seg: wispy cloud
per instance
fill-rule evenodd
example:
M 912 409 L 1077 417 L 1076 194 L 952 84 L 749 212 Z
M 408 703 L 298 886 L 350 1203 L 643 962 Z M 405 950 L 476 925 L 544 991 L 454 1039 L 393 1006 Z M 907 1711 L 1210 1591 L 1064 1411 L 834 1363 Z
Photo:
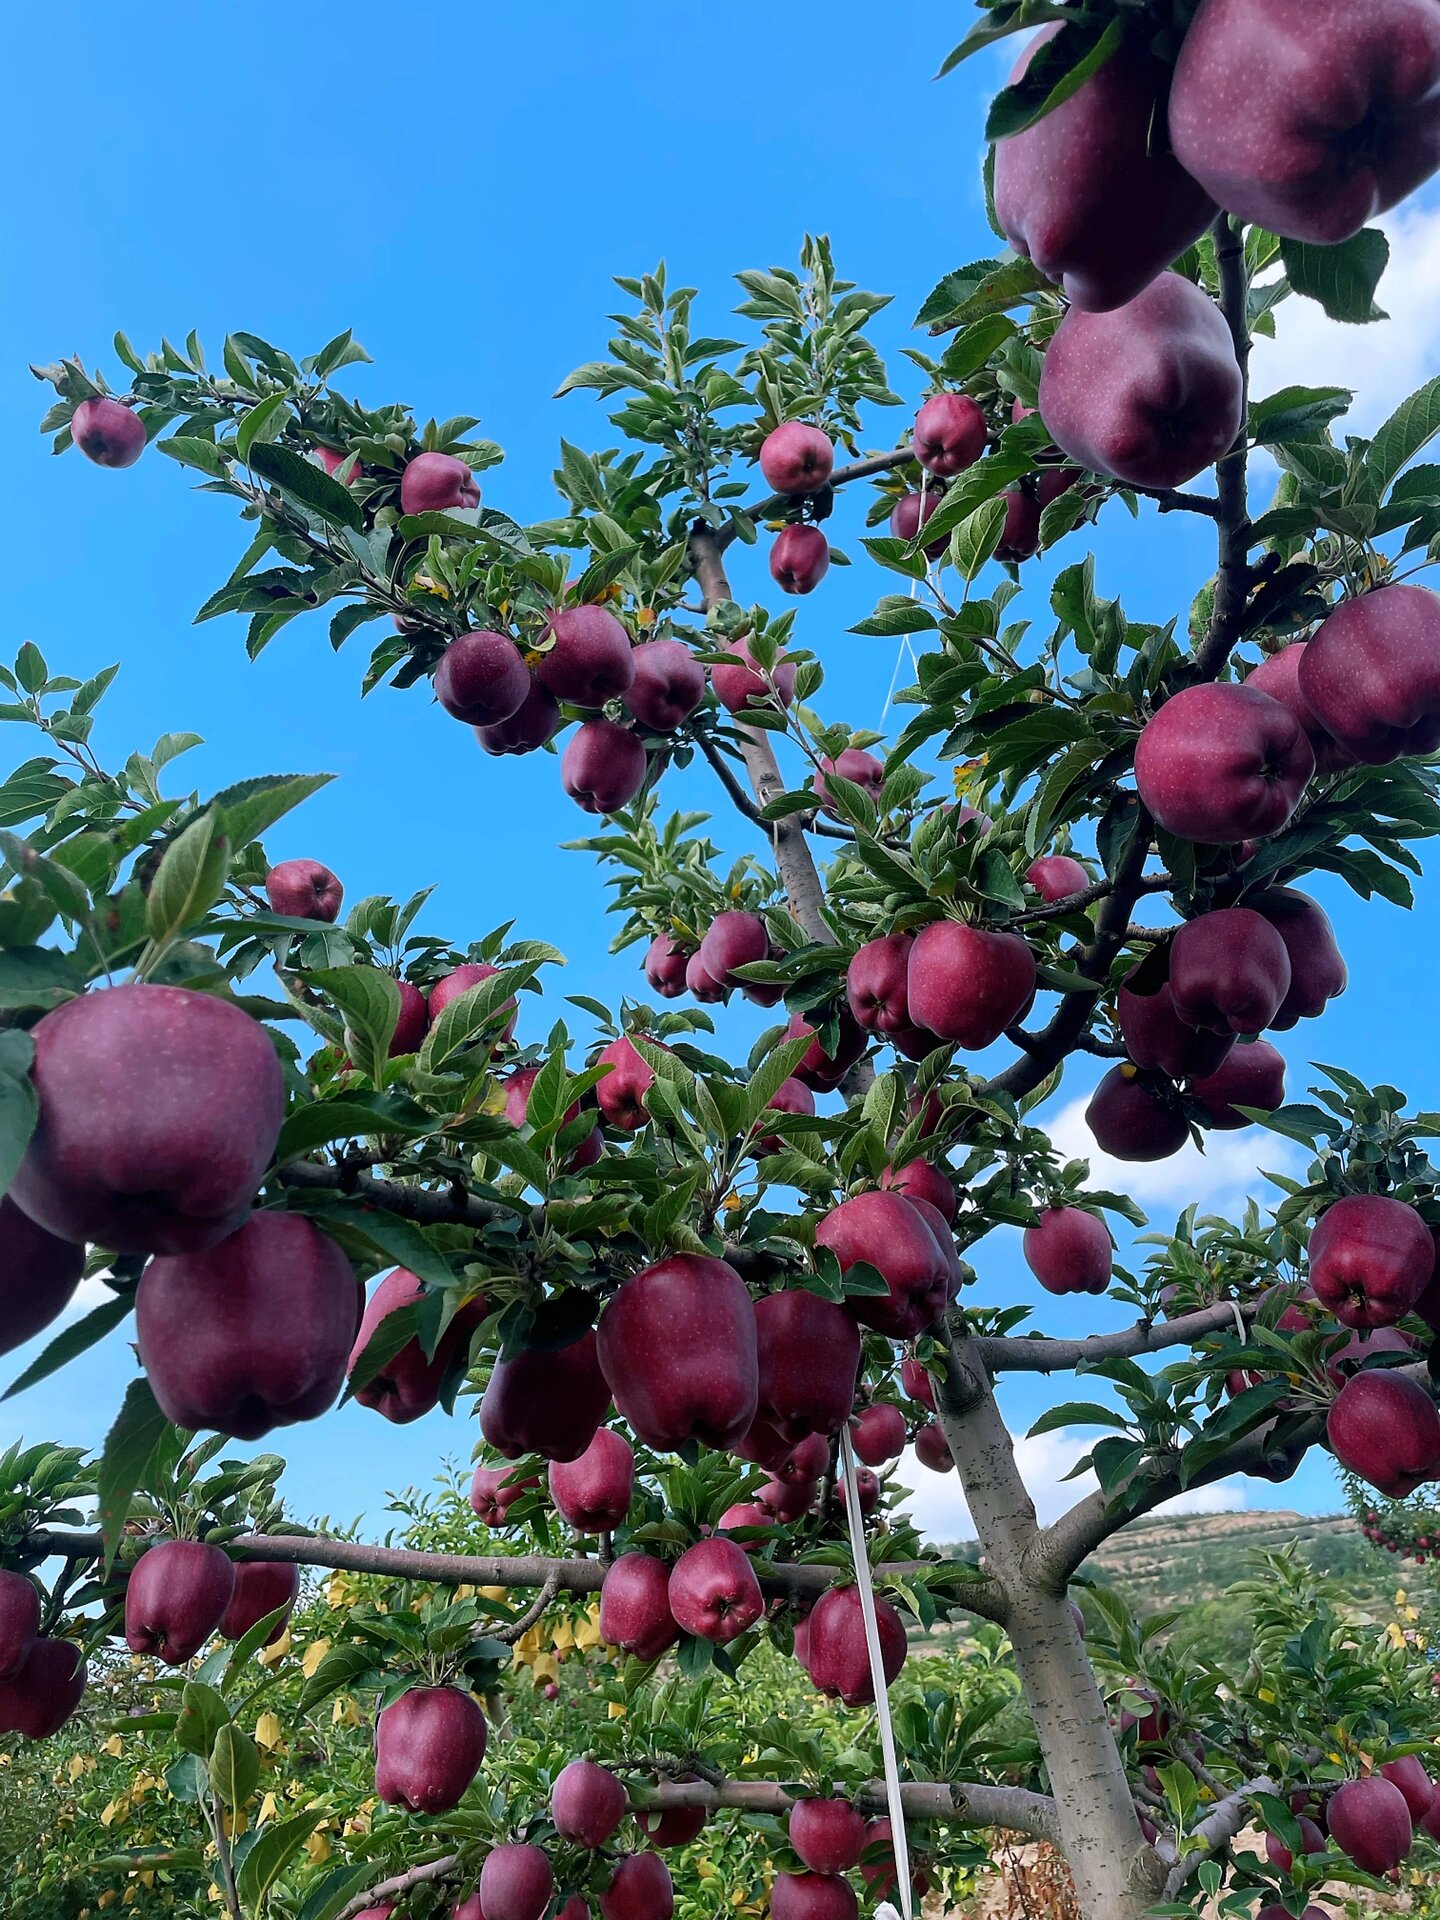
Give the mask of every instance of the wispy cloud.
M 1063 1156 L 1089 1160 L 1093 1187 L 1127 1192 L 1152 1215 L 1197 1204 L 1205 1211 L 1234 1212 L 1251 1196 L 1263 1202 L 1279 1197 L 1263 1178 L 1261 1168 L 1293 1175 L 1304 1159 L 1301 1148 L 1261 1128 L 1209 1133 L 1203 1153 L 1191 1143 L 1168 1159 L 1151 1163 L 1120 1162 L 1100 1150 L 1085 1120 L 1086 1097 L 1068 1103 L 1046 1126 L 1056 1148 Z

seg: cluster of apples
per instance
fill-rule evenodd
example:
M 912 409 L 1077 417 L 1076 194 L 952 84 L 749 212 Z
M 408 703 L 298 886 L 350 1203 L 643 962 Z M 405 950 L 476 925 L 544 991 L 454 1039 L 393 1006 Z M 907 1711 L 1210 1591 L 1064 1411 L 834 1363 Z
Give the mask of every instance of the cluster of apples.
M 1295 1792 L 1290 1800 L 1300 1830 L 1302 1858 L 1323 1855 L 1334 1846 L 1363 1871 L 1379 1877 L 1395 1874 L 1411 1853 L 1417 1832 L 1440 1841 L 1440 1794 L 1418 1756 L 1410 1755 L 1383 1763 L 1378 1770 L 1346 1781 L 1327 1793 Z M 1295 1864 L 1295 1850 L 1273 1831 L 1266 1834 L 1266 1859 L 1287 1874 Z M 1276 1920 L 1288 1910 L 1277 1904 L 1263 1908 L 1257 1920 Z M 1311 1906 L 1306 1913 L 1328 1920 L 1322 1910 Z

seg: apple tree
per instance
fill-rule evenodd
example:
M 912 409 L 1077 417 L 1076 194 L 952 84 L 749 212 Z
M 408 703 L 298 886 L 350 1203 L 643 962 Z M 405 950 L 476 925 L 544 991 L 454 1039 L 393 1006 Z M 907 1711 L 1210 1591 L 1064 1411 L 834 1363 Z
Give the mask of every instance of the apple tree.
M 988 115 L 994 256 L 944 274 L 918 316 L 920 396 L 899 396 L 866 328 L 885 301 L 842 279 L 821 237 L 789 268 L 743 271 L 731 335 L 706 333 L 697 290 L 628 277 L 614 338 L 560 387 L 601 395 L 619 444 L 597 452 L 562 439 L 553 517 L 524 526 L 494 503 L 501 453 L 465 414 L 430 422 L 344 396 L 335 381 L 365 354 L 348 331 L 301 360 L 248 332 L 141 353 L 120 333 L 113 381 L 73 359 L 45 369 L 55 447 L 122 470 L 153 446 L 238 510 L 246 545 L 197 617 L 242 614 L 252 657 L 303 615 L 337 647 L 369 646 L 362 687 L 434 699 L 491 756 L 545 752 L 582 811 L 637 973 L 634 1001 L 554 1000 L 562 957 L 523 928 L 430 930 L 423 895 L 351 904 L 327 865 L 265 851 L 324 775 L 260 775 L 215 795 L 183 790 L 183 734 L 107 768 L 89 742 L 112 669 L 80 685 L 22 647 L 0 716 L 44 737 L 0 789 L 4 1345 L 56 1321 L 85 1273 L 106 1296 L 25 1369 L 27 1385 L 124 1324 L 140 1365 L 93 1467 L 47 1449 L 7 1461 L 0 1583 L 0 1724 L 34 1742 L 61 1736 L 111 1638 L 167 1670 L 175 1795 L 197 1810 L 228 1914 L 425 1914 L 665 1920 L 676 1889 L 635 1828 L 739 1810 L 767 1851 L 776 1920 L 848 1920 L 857 1870 L 910 1913 L 913 1857 L 949 1881 L 1006 1831 L 1063 1855 L 1081 1920 L 1194 1910 L 1297 1915 L 1322 1880 L 1373 1886 L 1440 1835 L 1429 1770 L 1438 1710 L 1423 1650 L 1365 1639 L 1286 1561 L 1257 1590 L 1248 1673 L 1189 1670 L 1157 1626 L 1084 1589 L 1094 1549 L 1175 1495 L 1243 1472 L 1282 1481 L 1316 1445 L 1388 1499 L 1440 1479 L 1440 1419 L 1425 1350 L 1440 1329 L 1438 1117 L 1342 1068 L 1293 1101 L 1270 1032 L 1320 1018 L 1347 975 L 1309 873 L 1406 905 L 1439 816 L 1440 600 L 1422 580 L 1440 541 L 1440 381 L 1411 396 L 1372 437 L 1343 433 L 1347 391 L 1300 386 L 1252 400 L 1249 349 L 1303 299 L 1356 326 L 1373 320 L 1389 243 L 1373 225 L 1440 164 L 1440 13 L 1429 0 L 992 0 L 946 64 L 1038 26 Z M 392 1422 L 461 1403 L 480 1423 L 467 1506 L 416 1515 L 405 1546 L 344 1540 L 282 1519 L 272 1467 L 222 1453 L 326 1412 L 344 1391 Z M 383 1844 L 314 1879 L 310 1811 L 255 1813 L 263 1761 L 242 1721 L 276 1675 L 260 1658 L 296 1600 L 298 1566 L 366 1583 L 290 1705 L 362 1700 Z M 1127 1272 L 1106 1219 L 1143 1219 L 1046 1136 L 1046 1107 L 1079 1055 L 1106 1062 L 1087 1117 L 1110 1157 L 1141 1163 L 1259 1120 L 1314 1156 L 1267 1213 L 1181 1221 Z M 892 577 L 857 632 L 921 649 L 893 741 L 822 712 L 825 666 L 799 609 L 735 599 L 728 556 L 765 533 L 776 595 L 820 598 L 843 521 L 849 554 Z M 1086 548 L 1101 515 L 1191 514 L 1214 529 L 1215 569 L 1162 625 L 1128 617 Z M 1094 1380 L 1039 1424 L 1094 1428 L 1097 1490 L 1040 1527 L 993 1391 L 1019 1373 Z M 1016 1230 L 1042 1289 L 1107 1296 L 1131 1311 L 1120 1331 L 1052 1338 L 976 1277 L 983 1241 Z M 559 1628 L 595 1649 L 597 1713 L 570 1722 L 571 1751 L 513 1703 L 516 1650 Z M 924 1469 L 958 1472 L 981 1547 L 974 1565 L 921 1542 L 880 1476 L 910 1441 Z M 960 1620 L 1013 1663 L 1018 1692 L 916 1674 L 906 1636 Z M 701 760 L 753 841 L 738 862 L 661 801 L 668 769 Z M 707 1006 L 740 995 L 775 1016 L 742 1062 L 716 1052 Z M 1064 547 L 1046 606 L 1025 596 L 1029 560 Z M 1281 470 L 1270 499 L 1249 472 L 1258 450 Z

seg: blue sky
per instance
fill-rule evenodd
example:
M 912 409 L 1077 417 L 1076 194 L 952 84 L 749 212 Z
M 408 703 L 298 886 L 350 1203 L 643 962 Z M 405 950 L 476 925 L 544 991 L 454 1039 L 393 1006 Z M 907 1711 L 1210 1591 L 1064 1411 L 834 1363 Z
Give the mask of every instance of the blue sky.
M 341 377 L 366 399 L 404 398 L 419 415 L 472 412 L 508 452 L 485 497 L 525 521 L 554 510 L 550 479 L 561 435 L 593 448 L 615 439 L 587 397 L 549 398 L 572 366 L 603 354 L 615 275 L 668 263 L 673 280 L 701 287 L 705 330 L 727 332 L 735 269 L 793 262 L 805 230 L 829 232 L 842 273 L 896 299 L 872 329 L 908 401 L 919 378 L 899 355 L 913 312 L 942 273 L 993 250 L 978 190 L 983 99 L 1000 74 L 993 59 L 931 83 L 965 11 L 923 0 L 884 12 L 839 0 L 817 17 L 737 0 L 717 40 L 703 10 L 646 0 L 603 11 L 567 0 L 532 9 L 294 5 L 148 10 L 143 33 L 91 0 L 68 11 L 63 55 L 48 20 L 33 14 L 12 27 L 14 87 L 0 136 L 12 191 L 2 220 L 11 294 L 0 310 L 0 477 L 9 554 L 0 651 L 33 638 L 56 670 L 81 675 L 122 660 L 95 743 L 112 760 L 174 728 L 203 735 L 184 777 L 207 791 L 252 773 L 327 769 L 342 777 L 271 838 L 272 855 L 314 854 L 338 869 L 352 898 L 437 884 L 422 926 L 463 942 L 510 918 L 570 956 L 562 989 L 616 1001 L 638 985 L 635 954 L 610 959 L 601 877 L 588 857 L 556 850 L 589 824 L 560 791 L 553 757 L 492 762 L 418 690 L 358 698 L 361 653 L 331 654 L 321 622 L 294 622 L 252 666 L 238 619 L 190 625 L 244 545 L 228 504 L 190 493 L 181 472 L 153 453 L 124 475 L 50 457 L 34 428 L 47 400 L 25 366 L 73 352 L 119 376 L 108 342 L 118 326 L 145 348 L 195 327 L 216 358 L 226 328 L 255 331 L 300 354 L 350 325 L 376 361 Z M 1311 1058 L 1342 1062 L 1437 1106 L 1431 1002 L 1438 915 L 1431 897 L 1411 916 L 1319 883 L 1351 967 L 1350 993 L 1322 1021 L 1280 1038 L 1298 1088 Z M 1440 283 L 1440 215 L 1424 200 L 1389 223 L 1404 257 L 1381 292 L 1395 324 L 1348 331 L 1300 314 L 1291 344 L 1259 354 L 1262 386 L 1333 379 L 1359 388 L 1364 428 L 1440 365 L 1425 330 Z M 434 1418 L 400 1431 L 353 1407 L 286 1438 L 296 1512 L 377 1515 L 384 1489 L 426 1479 L 444 1454 L 467 1459 L 473 1430 Z M 831 538 L 858 556 L 800 605 L 799 636 L 826 664 L 826 715 L 876 727 L 896 663 L 894 644 L 847 633 L 887 586 L 857 546 L 864 505 L 852 500 L 831 521 Z M 1213 565 L 1200 521 L 1129 517 L 1112 506 L 1097 539 L 1101 587 L 1141 618 L 1180 614 Z M 17 1431 L 95 1445 L 120 1397 L 131 1356 L 115 1340 L 25 1399 L 0 1407 L 0 1445 Z M 1140 1173 L 1137 1191 L 1161 1225 L 1192 1197 L 1233 1202 L 1261 1166 L 1295 1165 L 1274 1137 L 1224 1136 L 1213 1156 Z M 978 1259 L 987 1299 L 1035 1298 L 1013 1234 L 997 1234 Z M 666 786 L 671 804 L 717 807 L 714 835 L 730 853 L 762 849 L 698 772 Z M 1329 1468 L 1317 1459 L 1284 1491 L 1251 1487 L 1250 1505 L 1333 1506 Z M 1054 1438 L 1023 1455 L 1044 1512 L 1079 1447 Z M 1095 1077 L 1082 1062 L 1050 1108 L 1066 1145 L 1081 1148 L 1075 1105 Z M 925 1473 L 924 1511 L 941 1536 L 965 1530 L 953 1489 Z M 1088 1302 L 1047 1309 L 1046 1324 L 1066 1333 L 1112 1322 L 1114 1310 Z M 1022 1432 L 1053 1393 L 1022 1387 L 1006 1394 L 1007 1417 Z M 734 567 L 739 598 L 774 593 L 753 552 Z M 1028 609 L 1043 624 L 1051 564 L 1027 567 Z M 867 445 L 891 445 L 906 416 L 874 413 Z M 747 1042 L 766 1017 L 746 1007 L 725 1023 Z M 532 1002 L 523 1038 L 545 1032 Z M 6 766 L 33 749 L 14 736 Z

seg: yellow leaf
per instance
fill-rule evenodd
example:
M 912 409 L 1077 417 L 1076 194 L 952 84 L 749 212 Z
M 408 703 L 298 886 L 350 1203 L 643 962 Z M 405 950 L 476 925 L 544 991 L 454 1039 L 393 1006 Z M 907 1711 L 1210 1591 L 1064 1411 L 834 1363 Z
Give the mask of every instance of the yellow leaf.
M 359 1716 L 354 1697 L 340 1696 L 334 1702 L 332 1708 L 332 1725 L 359 1726 Z
M 332 1848 L 328 1836 L 321 1830 L 309 1835 L 305 1845 L 305 1852 L 311 1864 L 320 1865 L 331 1857 Z
M 293 1643 L 288 1626 L 276 1642 L 261 1649 L 258 1655 L 260 1662 L 268 1669 L 274 1668 L 290 1653 Z
M 330 1649 L 330 1640 L 322 1638 L 311 1643 L 306 1648 L 301 1662 L 302 1672 L 306 1678 L 312 1678 Z
M 608 1703 L 607 1712 L 610 1719 L 618 1719 L 626 1716 L 628 1710 L 625 1704 L 621 1702 L 612 1701 Z
M 257 1744 L 267 1751 L 272 1750 L 279 1745 L 283 1737 L 282 1725 L 277 1715 L 272 1711 L 265 1711 L 259 1716 L 253 1733 Z
M 262 1825 L 276 1817 L 279 1804 L 274 1792 L 267 1792 L 264 1796 L 257 1817 L 257 1825 Z
M 114 1733 L 102 1744 L 101 1751 L 111 1757 L 117 1757 L 121 1754 L 123 1747 L 122 1736 L 118 1733 Z

